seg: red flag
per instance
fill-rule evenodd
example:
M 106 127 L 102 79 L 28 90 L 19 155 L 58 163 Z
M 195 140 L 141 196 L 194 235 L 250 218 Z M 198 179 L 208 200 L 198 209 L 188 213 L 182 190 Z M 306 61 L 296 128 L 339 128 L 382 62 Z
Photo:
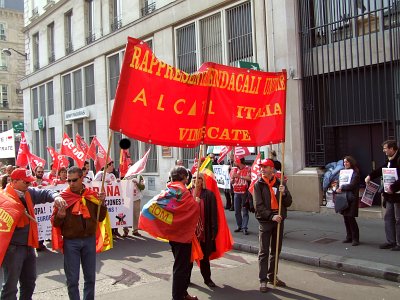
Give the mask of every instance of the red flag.
M 53 170 L 56 170 L 62 167 L 68 168 L 69 164 L 69 163 L 68 159 L 64 156 L 59 154 L 51 147 L 47 147 L 47 149 L 49 153 L 52 158 L 53 164 Z
M 45 167 L 47 161 L 29 152 L 27 155 L 28 160 L 30 164 L 31 169 L 34 170 L 35 170 L 37 166 L 40 166 Z
M 182 147 L 195 147 L 202 143 L 209 145 L 259 146 L 285 141 L 285 127 L 287 74 L 285 69 L 280 72 L 265 72 L 205 62 L 197 72 L 189 74 L 170 65 L 157 58 L 149 47 L 141 40 L 128 38 L 109 128 L 115 131 L 120 132 L 132 138 L 158 145 Z
M 94 137 L 91 144 L 90 148 L 88 152 L 92 154 L 93 149 L 92 146 L 93 143 L 95 148 L 97 145 L 97 152 L 95 155 L 94 163 L 95 165 L 96 172 L 97 172 L 107 164 L 105 163 L 108 163 L 112 161 L 110 157 L 106 158 L 107 157 L 107 153 L 103 146 L 101 144 L 97 137 Z
M 119 168 L 120 174 L 121 177 L 125 177 L 126 172 L 127 173 L 129 166 L 130 163 L 131 165 L 131 160 L 129 151 L 126 149 L 121 149 L 120 154 L 120 164 Z
M 219 258 L 223 256 L 225 252 L 229 251 L 233 248 L 234 241 L 230 231 L 227 223 L 223 205 L 218 186 L 213 172 L 212 161 L 208 156 L 201 165 L 200 168 L 200 172 L 203 173 L 207 189 L 213 192 L 216 198 L 217 202 L 217 212 L 218 228 L 218 232 L 215 240 L 216 246 L 215 252 L 212 252 L 209 258 L 210 260 Z
M 96 144 L 97 140 L 95 136 L 92 140 L 90 145 L 88 149 L 86 155 L 87 153 L 87 157 L 91 158 L 94 162 L 96 159 Z
M 63 137 L 60 153 L 61 155 L 65 155 L 70 157 L 74 159 L 76 162 L 79 168 L 82 168 L 84 164 L 85 160 L 85 154 L 76 147 L 66 133 L 64 133 L 64 139 Z
M 217 159 L 218 164 L 222 162 L 226 155 L 231 151 L 232 151 L 233 146 L 232 148 L 232 146 L 224 146 L 221 150 L 219 156 L 218 161 Z
M 242 147 L 238 146 L 234 148 L 234 151 L 235 159 L 240 159 L 249 155 L 250 155 L 250 152 L 248 148 L 246 147 Z
M 85 159 L 86 159 L 89 148 L 89 147 L 82 137 L 78 134 L 80 133 L 76 133 L 76 145 L 84 154 L 85 152 Z
M 16 164 L 17 166 L 25 168 L 28 164 L 28 158 L 26 154 L 29 153 L 29 150 L 24 132 L 21 132 L 21 139 L 17 157 L 16 162 Z
M 152 149 L 150 147 L 143 157 L 139 160 L 132 166 L 129 168 L 125 176 L 126 177 L 128 177 L 134 175 L 139 174 L 144 171 L 144 170 L 146 166 L 150 150 Z
M 259 153 L 253 163 L 251 169 L 251 182 L 249 188 L 250 193 L 253 194 L 254 190 L 254 186 L 259 176 L 260 170 L 259 164 L 261 160 L 261 156 L 260 153 Z
M 0 248 L 0 266 L 1 266 L 10 241 L 14 231 L 16 225 L 23 214 L 26 208 L 20 203 L 15 201 L 11 198 L 7 196 L 4 192 L 0 192 L 0 241 L 1 239 Z
M 52 159 L 53 169 L 57 167 L 59 163 L 58 156 L 58 154 L 53 147 L 50 147 L 48 146 L 46 147 Z

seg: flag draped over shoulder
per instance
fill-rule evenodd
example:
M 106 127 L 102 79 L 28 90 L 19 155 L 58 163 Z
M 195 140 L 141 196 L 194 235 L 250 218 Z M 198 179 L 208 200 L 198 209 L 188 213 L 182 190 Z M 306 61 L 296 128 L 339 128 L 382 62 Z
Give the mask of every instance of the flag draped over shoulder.
M 96 233 L 96 252 L 103 252 L 113 248 L 113 242 L 111 229 L 111 225 L 108 212 L 107 210 L 106 217 L 102 222 L 98 222 Z M 89 189 L 85 189 L 84 193 L 81 195 L 76 194 L 71 191 L 69 187 L 59 194 L 67 203 L 67 208 L 84 199 L 93 203 L 99 206 L 100 203 L 97 197 L 97 193 Z M 52 242 L 53 250 L 63 250 L 63 241 L 61 232 L 61 228 L 53 226 L 52 229 Z M 55 208 L 51 219 L 53 220 L 54 217 L 57 213 L 59 209 Z
M 210 254 L 210 260 L 219 258 L 219 257 L 223 256 L 225 252 L 229 251 L 233 248 L 234 241 L 228 226 L 227 223 L 222 201 L 215 177 L 213 171 L 211 157 L 207 157 L 200 167 L 200 172 L 203 173 L 207 189 L 213 192 L 216 198 L 217 202 L 217 212 L 218 228 L 218 232 L 215 240 L 216 244 L 216 251 Z
M 0 190 L 0 242 L 0 267 L 3 260 L 16 226 L 19 220 L 24 213 L 25 209 L 22 203 L 17 202 L 7 195 L 4 191 Z
M 190 243 L 195 235 L 195 230 L 199 217 L 199 206 L 187 188 L 180 182 L 171 182 L 167 184 L 167 189 L 160 194 L 152 198 L 149 202 L 145 204 L 140 215 L 139 222 L 139 228 L 147 232 L 154 237 L 183 243 Z
M 128 38 L 110 124 L 111 129 L 144 142 L 166 146 L 189 147 L 196 147 L 202 142 L 209 145 L 254 146 L 283 142 L 285 138 L 286 91 L 287 76 L 286 71 L 270 73 L 210 63 L 204 63 L 197 73 L 190 74 L 168 65 L 156 57 L 145 43 L 136 39 Z M 135 125 L 131 126 L 134 119 Z

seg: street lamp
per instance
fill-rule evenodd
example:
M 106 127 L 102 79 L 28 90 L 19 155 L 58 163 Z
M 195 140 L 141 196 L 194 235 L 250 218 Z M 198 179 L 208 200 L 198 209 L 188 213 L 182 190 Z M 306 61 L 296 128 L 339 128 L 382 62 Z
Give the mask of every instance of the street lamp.
M 27 60 L 27 54 L 25 53 L 23 53 L 19 51 L 12 48 L 4 48 L 3 50 L 2 48 L 2 53 L 8 56 L 11 56 L 12 54 L 10 50 L 12 50 L 19 54 L 20 55 L 25 57 L 25 60 Z

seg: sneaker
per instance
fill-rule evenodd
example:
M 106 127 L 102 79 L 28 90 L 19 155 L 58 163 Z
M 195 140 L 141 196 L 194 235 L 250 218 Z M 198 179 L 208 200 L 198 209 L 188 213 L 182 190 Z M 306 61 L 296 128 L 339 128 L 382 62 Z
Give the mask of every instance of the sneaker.
M 244 236 L 245 235 L 249 235 L 248 231 L 246 229 L 244 230 L 243 231 Z
M 216 287 L 216 285 L 211 279 L 209 280 L 204 282 L 207 286 L 211 288 Z
M 385 243 L 383 244 L 382 244 L 378 247 L 381 249 L 390 249 L 395 247 L 397 245 L 389 243 Z
M 394 246 L 391 250 L 392 251 L 400 251 L 400 246 L 398 245 Z
M 277 277 L 276 280 L 276 286 L 279 287 L 285 287 L 287 286 L 286 283 L 281 280 Z M 273 284 L 274 284 L 274 279 L 272 278 L 270 279 L 268 279 L 268 283 Z
M 261 282 L 260 285 L 260 292 L 265 293 L 268 291 L 267 284 L 266 282 Z
M 352 244 L 352 246 L 357 246 L 361 243 L 358 241 L 353 241 Z
M 235 232 L 240 232 L 242 230 L 241 227 L 238 227 L 238 228 L 233 231 Z

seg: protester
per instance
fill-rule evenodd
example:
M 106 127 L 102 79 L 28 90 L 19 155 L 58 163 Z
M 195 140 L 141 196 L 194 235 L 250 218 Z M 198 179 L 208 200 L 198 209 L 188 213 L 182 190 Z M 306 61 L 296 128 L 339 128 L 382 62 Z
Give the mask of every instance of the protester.
M 68 171 L 68 180 L 69 187 L 62 191 L 61 195 L 65 201 L 62 207 L 54 211 L 53 216 L 53 227 L 60 228 L 63 239 L 64 265 L 65 274 L 67 279 L 68 294 L 70 299 L 80 299 L 79 292 L 79 279 L 80 265 L 81 263 L 84 276 L 84 282 L 83 299 L 94 299 L 95 289 L 96 265 L 96 240 L 97 218 L 98 205 L 101 205 L 99 219 L 100 222 L 106 218 L 107 210 L 103 203 L 105 196 L 104 192 L 99 194 L 87 188 L 83 184 L 83 174 L 81 169 L 77 167 L 71 167 Z
M 216 287 L 215 283 L 212 281 L 211 276 L 210 262 L 209 258 L 212 252 L 216 252 L 216 241 L 215 241 L 218 231 L 217 206 L 216 198 L 213 192 L 207 189 L 203 174 L 199 173 L 197 178 L 195 173 L 192 179 L 193 191 L 194 197 L 200 199 L 200 217 L 197 225 L 196 232 L 203 254 L 203 258 L 200 262 L 200 270 L 205 284 L 210 287 Z M 196 177 L 198 182 L 196 186 Z
M 235 165 L 238 166 L 231 169 L 230 178 L 233 186 L 234 196 L 234 200 L 235 216 L 237 225 L 237 229 L 233 232 L 238 232 L 243 231 L 243 235 L 248 235 L 248 229 L 249 215 L 248 208 L 244 206 L 246 199 L 246 195 L 248 188 L 249 183 L 251 180 L 251 168 L 245 165 L 245 158 L 235 159 Z
M 230 182 L 230 188 L 228 189 L 224 189 L 224 193 L 226 200 L 225 210 L 226 209 L 232 211 L 234 211 L 234 196 L 232 182 Z M 230 154 L 230 157 L 227 162 L 227 165 L 229 165 L 229 169 L 228 170 L 230 175 L 231 170 L 234 165 L 234 155 L 232 151 Z
M 93 180 L 94 179 L 89 176 L 88 177 L 89 170 L 86 166 L 82 167 L 83 177 L 83 183 L 85 186 L 86 187 L 90 187 Z
M 23 205 L 25 212 L 19 220 L 15 220 L 17 225 L 13 233 L 2 264 L 3 282 L 0 299 L 16 299 L 18 290 L 18 281 L 20 286 L 19 291 L 20 299 L 31 299 L 35 288 L 36 274 L 36 259 L 35 248 L 38 248 L 38 227 L 35 220 L 34 207 L 35 204 L 57 201 L 61 204 L 62 200 L 58 194 L 50 190 L 31 188 L 29 186 L 35 179 L 29 170 L 22 168 L 17 168 L 10 174 L 11 182 L 6 186 L 5 191 L 8 196 L 15 201 Z
M 275 150 L 271 150 L 269 153 L 269 159 L 273 160 L 274 166 L 275 171 L 281 171 L 281 163 L 277 158 L 277 154 Z
M 114 172 L 114 162 L 112 161 L 108 163 L 107 163 L 105 167 L 106 173 L 105 182 L 109 183 L 113 181 L 116 181 L 117 179 L 113 172 Z M 102 181 L 103 173 L 104 175 L 104 170 L 102 169 L 101 171 L 97 172 L 93 180 L 94 181 Z
M 135 175 L 133 179 L 132 178 L 133 183 L 136 187 L 136 193 L 133 194 L 133 190 L 131 195 L 133 202 L 133 226 L 132 235 L 139 237 L 143 236 L 139 233 L 138 229 L 138 225 L 141 207 L 141 200 L 143 196 L 141 190 L 142 192 L 145 188 L 145 183 L 144 179 L 142 175 L 138 174 L 139 175 Z M 124 227 L 123 232 L 124 230 L 124 237 L 128 237 L 129 231 L 128 227 Z
M 44 169 L 41 165 L 36 166 L 36 167 L 34 171 L 35 176 L 35 180 L 36 181 L 32 182 L 32 186 L 35 187 L 41 188 L 44 186 L 46 186 L 50 184 L 45 180 L 43 179 L 44 173 Z
M 175 166 L 184 166 L 184 163 L 182 159 L 177 159 L 175 162 Z M 190 184 L 191 183 L 192 175 L 191 171 L 188 169 L 186 169 L 189 175 L 188 180 L 188 184 Z
M 279 259 L 279 255 L 281 251 L 284 226 L 284 220 L 287 215 L 287 208 L 292 204 L 292 198 L 288 190 L 274 175 L 274 164 L 272 160 L 268 159 L 264 159 L 259 163 L 261 176 L 257 181 L 254 186 L 255 214 L 259 224 L 259 251 L 258 255 L 260 288 L 260 292 L 267 292 L 267 282 L 273 283 L 275 270 L 275 260 Z M 278 222 L 280 224 L 278 255 L 276 252 L 276 246 L 278 231 Z M 283 287 L 287 285 L 284 282 L 277 278 L 276 285 Z M 281 213 L 279 216 L 279 201 L 280 193 L 282 193 L 282 200 Z
M 365 178 L 365 181 L 368 185 L 369 181 L 382 176 L 382 168 L 395 168 L 398 177 L 383 193 L 383 206 L 387 209 L 384 217 L 385 231 L 387 241 L 379 246 L 380 249 L 390 249 L 393 251 L 400 251 L 400 193 L 398 193 L 400 190 L 400 155 L 396 141 L 392 140 L 388 140 L 382 143 L 383 151 L 387 157 L 386 163 L 373 171 Z
M 344 160 L 344 166 L 346 170 L 353 170 L 352 176 L 349 184 L 345 184 L 340 186 L 336 191 L 337 194 L 345 193 L 346 199 L 347 197 L 348 208 L 340 212 L 343 216 L 346 229 L 346 238 L 342 243 L 352 243 L 352 246 L 359 246 L 359 228 L 356 219 L 358 217 L 359 197 L 359 187 L 360 179 L 359 170 L 356 161 L 353 157 L 349 156 L 345 156 L 343 162 Z
M 58 178 L 54 179 L 53 181 L 53 185 L 57 185 L 60 184 L 60 185 L 68 183 L 67 182 L 67 169 L 64 167 L 63 167 L 58 170 Z
M 187 291 L 190 280 L 192 247 L 192 242 L 195 237 L 195 231 L 199 215 L 199 206 L 189 191 L 186 187 L 188 179 L 188 173 L 185 167 L 181 166 L 176 166 L 170 170 L 170 177 L 172 181 L 167 184 L 167 189 L 149 201 L 143 208 L 139 221 L 139 227 L 153 236 L 169 240 L 174 257 L 172 288 L 172 296 L 174 300 L 191 299 L 197 299 L 197 296 L 190 296 Z M 154 217 L 155 209 L 171 217 L 169 224 Z
M 15 168 L 15 167 L 11 165 L 7 165 L 6 168 L 6 173 L 7 175 L 11 175 L 11 174 Z
M 55 178 L 56 180 L 57 176 L 57 170 L 58 169 L 54 168 L 53 162 L 51 165 L 50 163 L 50 171 L 45 173 L 43 176 L 43 179 L 47 181 L 52 183 Z
M 8 175 L 3 175 L 1 181 L 2 189 L 5 189 L 7 184 L 11 182 L 11 177 Z

